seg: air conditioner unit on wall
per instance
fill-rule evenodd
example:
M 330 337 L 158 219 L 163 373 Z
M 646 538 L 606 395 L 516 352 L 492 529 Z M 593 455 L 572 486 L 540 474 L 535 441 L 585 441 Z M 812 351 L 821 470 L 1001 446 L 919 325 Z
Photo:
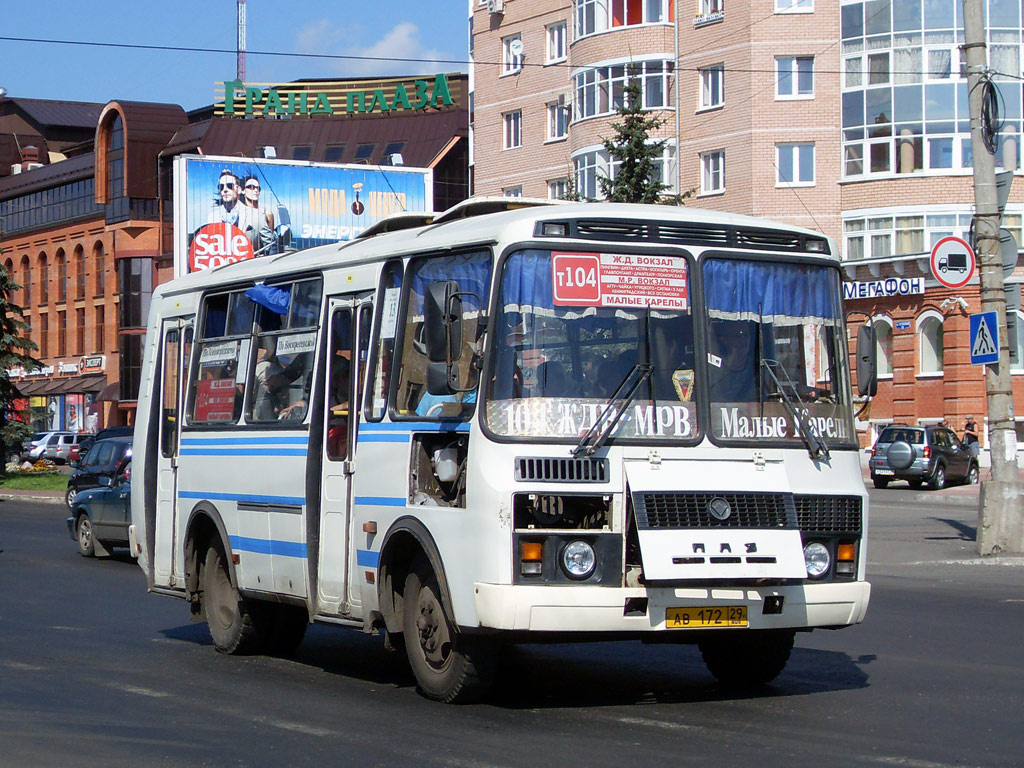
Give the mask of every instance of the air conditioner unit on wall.
M 15 163 L 10 166 L 12 175 L 20 174 L 22 171 L 22 163 Z
M 487 0 L 487 4 L 488 12 L 492 14 L 504 14 L 505 10 L 505 0 Z

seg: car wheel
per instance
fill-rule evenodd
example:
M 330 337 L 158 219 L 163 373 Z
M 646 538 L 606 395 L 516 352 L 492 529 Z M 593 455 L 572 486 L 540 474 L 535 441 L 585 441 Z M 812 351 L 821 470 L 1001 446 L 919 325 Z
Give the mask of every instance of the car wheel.
M 68 507 L 71 508 L 73 503 L 74 498 L 77 494 L 77 489 L 73 487 L 69 487 L 66 492 L 65 500 Z
M 889 480 L 884 478 L 875 477 L 873 480 L 873 484 L 876 489 L 884 489 L 889 485 Z
M 95 545 L 93 537 L 93 530 L 91 520 L 87 514 L 83 514 L 79 516 L 77 526 L 77 541 L 79 550 L 81 555 L 87 557 L 92 557 L 95 553 Z
M 978 484 L 980 477 L 979 467 L 975 464 L 972 464 L 967 475 L 966 479 L 966 483 L 970 485 Z
M 403 598 L 403 632 L 408 660 L 421 692 L 426 697 L 447 703 L 472 701 L 480 699 L 490 686 L 493 676 L 495 659 L 492 645 L 485 640 L 468 636 L 458 631 L 448 616 L 441 599 L 437 578 L 425 560 L 419 560 L 413 567 L 406 580 Z
M 258 650 L 263 638 L 248 604 L 231 582 L 225 557 L 219 544 L 213 544 L 207 551 L 204 563 L 202 583 L 203 595 L 203 614 L 208 626 L 216 650 L 222 653 L 241 654 Z
M 935 471 L 929 485 L 932 490 L 940 490 L 945 487 L 946 477 L 945 467 L 941 464 L 937 464 Z
M 725 686 L 736 687 L 765 685 L 779 675 L 787 664 L 794 642 L 794 632 L 766 630 L 716 634 L 722 630 L 709 633 L 709 638 L 700 642 L 699 647 L 703 659 L 709 671 Z

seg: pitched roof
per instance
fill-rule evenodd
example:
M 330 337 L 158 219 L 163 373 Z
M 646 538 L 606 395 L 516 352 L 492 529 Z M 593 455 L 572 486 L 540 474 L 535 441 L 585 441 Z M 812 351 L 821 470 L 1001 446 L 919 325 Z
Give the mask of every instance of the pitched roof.
M 94 128 L 103 106 L 102 104 L 79 102 L 22 98 L 9 98 L 29 117 L 40 126 L 54 126 L 84 128 Z

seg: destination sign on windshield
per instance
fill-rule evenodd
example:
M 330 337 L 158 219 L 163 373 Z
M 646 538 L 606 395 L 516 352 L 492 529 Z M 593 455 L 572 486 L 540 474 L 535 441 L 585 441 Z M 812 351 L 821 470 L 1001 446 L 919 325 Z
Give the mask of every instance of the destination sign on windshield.
M 686 310 L 688 305 L 687 286 L 687 266 L 684 258 L 680 256 L 633 254 L 602 254 L 555 252 L 552 256 L 553 303 L 557 306 L 646 307 L 665 309 Z

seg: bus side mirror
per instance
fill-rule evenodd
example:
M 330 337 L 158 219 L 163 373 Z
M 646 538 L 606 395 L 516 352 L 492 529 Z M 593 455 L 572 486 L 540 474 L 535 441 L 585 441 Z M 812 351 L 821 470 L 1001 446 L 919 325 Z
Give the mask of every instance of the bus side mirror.
M 861 396 L 874 397 L 877 393 L 877 336 L 874 327 L 869 325 L 859 327 L 857 339 L 856 364 L 858 391 Z
M 435 362 L 427 365 L 427 390 L 429 394 L 437 396 L 445 396 L 452 395 L 459 391 L 459 366 L 455 363 L 449 364 L 445 362 Z
M 430 361 L 450 363 L 461 356 L 462 346 L 462 296 L 457 281 L 435 281 L 428 286 L 424 302 L 425 340 L 427 355 Z

